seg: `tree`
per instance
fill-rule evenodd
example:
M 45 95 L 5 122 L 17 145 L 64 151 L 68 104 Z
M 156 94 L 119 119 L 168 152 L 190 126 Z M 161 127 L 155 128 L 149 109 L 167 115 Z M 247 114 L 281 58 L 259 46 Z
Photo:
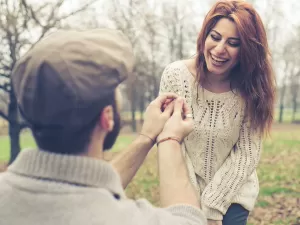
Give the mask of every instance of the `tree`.
M 193 11 L 193 4 L 187 4 L 182 0 L 176 0 L 174 3 L 149 0 L 132 0 L 124 1 L 114 0 L 107 3 L 108 9 L 108 15 L 114 23 L 115 27 L 123 31 L 129 38 L 133 46 L 136 58 L 136 64 L 135 68 L 136 80 L 127 83 L 127 95 L 130 101 L 131 109 L 133 131 L 136 131 L 135 112 L 138 108 L 142 116 L 146 104 L 158 96 L 160 77 L 166 65 L 171 62 L 191 56 L 191 48 L 195 54 L 196 46 L 196 39 L 198 32 L 196 25 L 195 18 L 202 16 L 197 12 Z
M 9 163 L 12 163 L 20 151 L 20 133 L 22 129 L 26 127 L 26 122 L 20 118 L 17 103 L 11 83 L 10 75 L 18 59 L 28 50 L 46 35 L 56 28 L 61 27 L 66 20 L 72 16 L 84 11 L 88 9 L 95 0 L 87 2 L 71 12 L 63 13 L 61 9 L 63 5 L 66 1 L 62 0 L 58 0 L 49 2 L 31 3 L 27 0 L 0 0 L 0 35 L 1 39 L 0 62 L 0 70 L 1 84 L 0 88 L 4 93 L 8 102 L 7 112 L 1 111 L 0 116 L 7 121 L 9 126 L 10 146 L 11 157 Z
M 292 115 L 292 122 L 296 122 L 296 115 L 298 107 L 298 103 L 300 98 L 300 90 L 299 92 L 300 86 L 300 71 L 299 71 L 291 76 L 291 82 L 290 80 L 291 86 L 290 88 L 292 100 L 292 110 L 293 108 Z
M 147 57 L 148 53 L 146 49 L 147 49 L 148 43 L 145 39 L 146 33 L 143 32 L 146 23 L 148 23 L 147 19 L 151 16 L 150 14 L 146 15 L 148 13 L 144 11 L 149 8 L 148 0 L 138 0 L 136 1 L 130 0 L 126 2 L 123 1 L 114 0 L 108 3 L 107 8 L 108 14 L 115 27 L 123 32 L 130 40 L 134 50 L 136 58 L 136 65 L 134 71 L 135 79 L 127 80 L 125 90 L 130 103 L 131 113 L 131 126 L 133 131 L 136 132 L 137 130 L 136 119 L 136 111 L 139 105 L 141 116 L 144 107 L 145 99 L 146 94 L 149 93 L 149 88 L 151 88 L 151 81 L 149 84 L 148 70 L 149 60 Z

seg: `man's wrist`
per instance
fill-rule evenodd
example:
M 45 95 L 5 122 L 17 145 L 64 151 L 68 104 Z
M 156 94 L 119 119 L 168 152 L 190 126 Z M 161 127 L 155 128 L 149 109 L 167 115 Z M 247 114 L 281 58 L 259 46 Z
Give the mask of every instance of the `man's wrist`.
M 137 138 L 137 141 L 141 142 L 141 144 L 150 146 L 151 147 L 157 142 L 151 137 L 146 134 L 142 133 L 141 132 Z
M 165 149 L 172 146 L 172 148 L 177 148 L 179 146 L 180 149 L 181 143 L 176 140 L 172 139 L 170 139 L 165 141 L 164 141 L 157 144 L 158 149 Z

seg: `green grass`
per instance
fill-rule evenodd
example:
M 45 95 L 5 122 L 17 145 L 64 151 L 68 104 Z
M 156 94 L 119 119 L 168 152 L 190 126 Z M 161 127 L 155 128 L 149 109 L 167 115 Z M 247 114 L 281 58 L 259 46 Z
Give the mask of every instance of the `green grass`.
M 265 187 L 261 188 L 260 193 L 261 196 L 273 196 L 275 194 L 283 194 L 293 196 L 297 197 L 296 196 L 300 197 L 300 193 L 291 189 L 283 187 L 276 187 L 272 186 L 270 187 Z
M 270 203 L 266 201 L 261 200 L 259 201 L 258 201 L 256 205 L 260 207 L 265 208 L 271 205 L 270 204 Z
M 298 216 L 300 196 L 300 125 L 295 125 L 285 124 L 279 125 L 274 125 L 271 137 L 264 141 L 263 146 L 264 146 L 259 166 L 257 170 L 260 182 L 260 193 L 254 210 L 251 214 L 247 225 L 256 224 L 266 224 L 270 225 L 277 224 L 295 224 Z M 126 189 L 126 193 L 129 197 L 134 199 L 141 198 L 146 198 L 155 205 L 159 206 L 159 182 L 157 174 L 157 153 L 155 147 L 147 157 L 144 163 L 133 180 Z M 111 157 L 123 149 L 134 139 L 134 135 L 126 135 L 122 134 L 118 139 L 112 153 L 109 153 Z M 0 137 L 0 160 L 4 161 L 8 160 L 9 154 L 9 141 L 8 137 Z M 24 133 L 21 137 L 21 145 L 23 148 L 35 146 L 33 139 L 29 133 Z
M 292 109 L 284 109 L 283 118 L 283 122 L 290 123 L 292 121 L 292 117 L 293 113 L 292 114 Z M 300 120 L 300 110 L 298 107 L 298 110 L 295 115 L 295 120 Z M 278 121 L 279 115 L 279 109 L 276 109 L 275 112 L 275 121 Z
M 9 152 L 10 146 L 10 141 L 8 136 L 3 136 L 1 137 L 0 138 L 0 162 L 6 162 L 9 160 L 10 154 L 10 150 Z M 119 136 L 111 152 L 116 152 L 121 150 L 128 146 L 132 141 L 135 137 L 132 135 L 122 135 L 120 136 Z M 20 137 L 20 141 L 21 149 L 34 148 L 36 148 L 36 144 L 30 132 L 23 132 Z
M 266 224 L 270 225 L 275 224 L 295 224 L 299 210 L 297 201 L 300 201 L 300 132 L 300 126 L 294 125 L 275 125 L 270 138 L 264 141 L 264 146 L 258 170 L 258 174 L 260 182 L 260 191 L 256 206 L 248 221 L 248 225 L 253 224 Z M 140 197 L 149 199 L 155 205 L 159 206 L 159 195 L 157 171 L 157 157 L 155 148 L 148 156 L 144 164 L 126 190 L 128 196 L 135 199 Z
M 10 148 L 10 140 L 8 136 L 3 136 L 1 137 L 0 138 L 0 161 L 8 161 L 10 154 L 9 150 Z M 23 132 L 20 138 L 20 144 L 22 149 L 31 148 L 35 148 L 36 146 L 34 139 L 32 137 L 31 133 L 27 132 Z

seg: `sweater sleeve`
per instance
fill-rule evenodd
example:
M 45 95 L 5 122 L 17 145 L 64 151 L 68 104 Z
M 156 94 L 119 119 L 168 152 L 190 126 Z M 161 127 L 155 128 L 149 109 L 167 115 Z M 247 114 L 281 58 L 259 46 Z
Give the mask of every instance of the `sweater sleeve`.
M 122 210 L 123 214 L 130 215 L 130 224 L 156 225 L 170 225 L 168 224 L 177 225 L 207 225 L 207 220 L 203 212 L 199 209 L 193 206 L 180 204 L 168 207 L 169 208 L 157 208 L 151 205 L 146 199 L 140 199 L 136 201 L 131 200 L 127 200 L 126 207 L 127 211 Z
M 230 153 L 223 164 L 215 174 L 212 180 L 205 188 L 201 197 L 202 204 L 202 208 L 208 219 L 217 220 L 221 220 L 231 204 L 231 202 L 241 187 L 246 183 L 249 176 L 253 173 L 257 166 L 260 158 L 261 150 L 261 145 L 262 139 L 259 133 L 250 128 L 249 123 L 243 121 L 240 131 L 239 138 L 235 146 Z
M 159 94 L 160 92 L 160 94 L 168 92 L 178 94 L 176 95 L 182 96 L 182 88 L 180 82 L 180 68 L 176 67 L 176 62 L 166 66 L 161 77 L 160 88 Z

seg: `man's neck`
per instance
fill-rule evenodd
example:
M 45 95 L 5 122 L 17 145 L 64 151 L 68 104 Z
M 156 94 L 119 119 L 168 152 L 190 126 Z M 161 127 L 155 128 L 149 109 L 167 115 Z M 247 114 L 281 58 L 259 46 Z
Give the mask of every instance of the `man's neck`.
M 96 135 L 95 134 L 91 136 L 91 141 L 85 152 L 81 155 L 98 159 L 103 159 L 103 150 L 104 136 L 102 135 Z

